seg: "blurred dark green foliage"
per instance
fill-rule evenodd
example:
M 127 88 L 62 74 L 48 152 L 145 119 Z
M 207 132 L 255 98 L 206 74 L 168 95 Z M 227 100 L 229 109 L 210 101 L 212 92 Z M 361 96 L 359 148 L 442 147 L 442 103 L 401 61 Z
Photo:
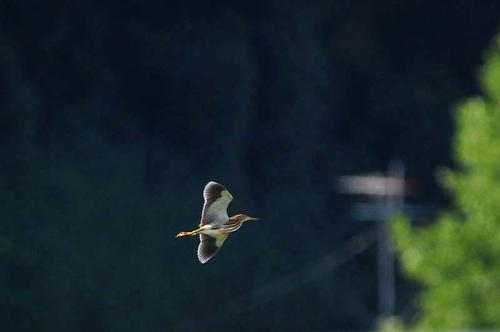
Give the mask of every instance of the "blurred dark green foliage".
M 450 164 L 449 145 L 453 127 L 450 110 L 457 99 L 477 91 L 474 74 L 484 48 L 500 21 L 497 1 L 357 1 L 255 1 L 207 3 L 203 1 L 157 2 L 121 1 L 45 2 L 0 0 L 0 295 L 1 331 L 165 331 L 189 329 L 223 331 L 343 329 L 358 330 L 373 327 L 376 317 L 375 255 L 371 249 L 332 273 L 252 309 L 238 299 L 276 279 L 293 273 L 327 253 L 341 247 L 345 240 L 369 226 L 350 220 L 348 200 L 334 193 L 335 176 L 383 169 L 393 156 L 406 161 L 409 176 L 419 180 L 421 200 L 438 205 L 446 201 L 434 182 L 435 167 Z M 196 241 L 175 241 L 175 233 L 197 225 L 202 204 L 201 190 L 209 179 L 226 184 L 236 198 L 229 210 L 262 217 L 262 223 L 251 225 L 229 239 L 219 256 L 202 267 L 195 258 Z M 405 310 L 413 289 L 400 280 L 398 312 Z M 225 316 L 227 303 L 235 303 Z
M 419 328 L 425 329 L 496 328 L 500 327 L 500 242 L 500 149 L 500 38 L 497 38 L 488 52 L 486 61 L 481 71 L 481 97 L 471 98 L 460 104 L 456 112 L 457 131 L 454 142 L 454 152 L 459 169 L 444 173 L 444 182 L 453 196 L 453 206 L 439 217 L 435 223 L 422 229 L 413 229 L 407 220 L 401 219 L 394 224 L 394 233 L 402 265 L 408 276 L 421 284 L 423 288 L 422 294 L 418 299 L 420 314 L 413 323 Z

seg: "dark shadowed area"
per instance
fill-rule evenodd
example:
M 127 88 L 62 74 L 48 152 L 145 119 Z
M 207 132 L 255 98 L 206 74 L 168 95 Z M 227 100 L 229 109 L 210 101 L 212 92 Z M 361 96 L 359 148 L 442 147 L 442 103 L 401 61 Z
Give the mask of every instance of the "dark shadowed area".
M 384 170 L 394 157 L 406 163 L 406 174 L 418 183 L 419 193 L 413 200 L 435 206 L 446 206 L 447 198 L 439 187 L 435 176 L 442 166 L 452 166 L 450 145 L 454 130 L 453 107 L 463 98 L 477 92 L 476 74 L 486 49 L 500 24 L 499 1 L 365 1 L 221 1 L 211 4 L 205 1 L 0 1 L 0 330 L 7 331 L 194 331 L 359 330 L 376 328 L 378 314 L 374 223 L 352 220 L 349 197 L 337 193 L 334 182 L 338 176 Z M 210 179 L 224 184 L 234 196 L 229 214 L 244 213 L 261 218 L 230 236 L 216 257 L 203 266 L 196 260 L 197 239 L 175 240 L 176 232 L 197 228 L 203 203 L 202 188 Z M 396 313 L 406 319 L 413 317 L 415 286 L 397 276 Z

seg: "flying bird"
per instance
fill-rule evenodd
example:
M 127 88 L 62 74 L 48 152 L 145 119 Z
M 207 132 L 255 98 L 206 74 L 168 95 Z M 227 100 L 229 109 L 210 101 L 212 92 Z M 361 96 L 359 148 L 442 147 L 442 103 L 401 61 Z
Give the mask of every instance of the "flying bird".
M 228 218 L 227 207 L 234 198 L 224 186 L 211 180 L 205 187 L 203 192 L 204 202 L 200 224 L 198 229 L 188 232 L 181 232 L 177 234 L 176 238 L 194 236 L 199 235 L 200 241 L 197 252 L 198 259 L 203 265 L 215 255 L 228 237 L 230 233 L 234 232 L 240 228 L 245 221 L 258 220 L 258 218 L 250 217 L 244 214 L 238 214 Z

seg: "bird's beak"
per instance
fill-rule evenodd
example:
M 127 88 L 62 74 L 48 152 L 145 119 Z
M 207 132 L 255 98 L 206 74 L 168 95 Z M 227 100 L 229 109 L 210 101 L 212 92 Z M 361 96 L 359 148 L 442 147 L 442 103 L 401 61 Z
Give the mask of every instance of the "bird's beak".
M 246 220 L 248 221 L 257 220 L 261 220 L 258 218 L 250 217 Z

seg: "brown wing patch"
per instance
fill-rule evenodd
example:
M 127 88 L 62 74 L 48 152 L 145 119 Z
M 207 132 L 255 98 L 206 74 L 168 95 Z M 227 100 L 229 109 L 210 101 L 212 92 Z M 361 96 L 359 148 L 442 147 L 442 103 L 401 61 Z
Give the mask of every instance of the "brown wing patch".
M 200 242 L 197 253 L 199 261 L 203 264 L 205 263 L 213 257 L 214 257 L 228 236 L 227 234 L 222 234 L 216 237 L 214 237 L 204 234 L 200 234 Z

